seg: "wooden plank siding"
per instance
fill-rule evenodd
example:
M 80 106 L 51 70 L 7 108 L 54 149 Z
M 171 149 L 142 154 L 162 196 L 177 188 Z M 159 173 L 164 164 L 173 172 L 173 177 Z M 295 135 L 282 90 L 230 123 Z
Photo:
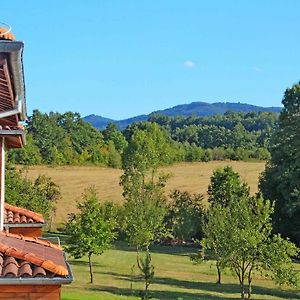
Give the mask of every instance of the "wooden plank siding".
M 59 300 L 61 295 L 61 285 L 0 285 L 0 299 L 15 300 Z
M 41 237 L 42 235 L 42 227 L 11 227 L 10 229 L 9 227 L 9 232 L 15 234 L 20 234 L 24 236 L 33 237 Z

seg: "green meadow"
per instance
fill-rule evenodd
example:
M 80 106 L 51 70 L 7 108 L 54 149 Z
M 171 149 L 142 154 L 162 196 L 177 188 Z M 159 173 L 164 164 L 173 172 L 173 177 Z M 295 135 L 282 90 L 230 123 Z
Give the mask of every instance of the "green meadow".
M 155 278 L 153 283 L 150 287 L 152 299 L 171 300 L 188 300 L 205 299 L 210 300 L 233 299 L 240 299 L 238 280 L 233 277 L 230 271 L 226 269 L 223 279 L 223 284 L 219 285 L 215 284 L 216 278 L 216 271 L 213 262 L 208 262 L 198 265 L 193 264 L 188 256 L 198 250 L 193 248 L 165 246 L 154 246 L 152 249 L 152 257 L 155 268 Z M 74 282 L 70 285 L 63 287 L 62 294 L 62 300 L 68 300 L 86 299 L 89 300 L 130 300 L 139 299 L 139 291 L 143 289 L 143 284 L 140 280 L 137 275 L 132 272 L 132 267 L 135 263 L 135 254 L 134 249 L 128 247 L 123 243 L 117 243 L 114 248 L 106 252 L 102 255 L 94 258 L 94 284 L 89 284 L 89 272 L 87 258 L 79 260 L 69 259 L 75 278 Z M 286 286 L 278 287 L 271 280 L 263 278 L 260 274 L 256 274 L 254 282 L 252 299 L 260 300 L 283 299 L 300 299 L 300 291 Z M 295 266 L 300 272 L 300 264 Z

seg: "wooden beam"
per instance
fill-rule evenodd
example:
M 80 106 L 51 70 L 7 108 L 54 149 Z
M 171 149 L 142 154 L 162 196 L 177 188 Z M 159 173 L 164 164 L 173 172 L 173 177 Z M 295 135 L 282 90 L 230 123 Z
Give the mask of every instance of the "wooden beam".
M 5 76 L 8 86 L 8 91 L 11 98 L 11 103 L 13 107 L 14 105 L 14 94 L 12 86 L 12 83 L 10 79 L 10 75 L 7 63 L 7 59 L 4 65 L 3 64 L 3 69 Z

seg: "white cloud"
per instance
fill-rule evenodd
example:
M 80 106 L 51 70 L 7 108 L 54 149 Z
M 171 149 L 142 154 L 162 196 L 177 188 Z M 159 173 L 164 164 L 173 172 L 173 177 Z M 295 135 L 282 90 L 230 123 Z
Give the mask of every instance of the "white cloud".
M 188 60 L 183 63 L 184 67 L 189 68 L 195 68 L 196 66 L 196 65 L 193 61 L 189 60 Z

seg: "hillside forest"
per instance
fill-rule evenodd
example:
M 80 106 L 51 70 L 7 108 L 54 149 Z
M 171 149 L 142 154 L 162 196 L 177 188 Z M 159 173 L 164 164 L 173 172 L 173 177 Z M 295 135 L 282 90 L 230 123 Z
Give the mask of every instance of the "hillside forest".
M 100 131 L 82 119 L 79 113 L 67 112 L 63 114 L 55 112 L 45 113 L 35 110 L 27 123 L 27 145 L 22 149 L 9 152 L 9 161 L 16 164 L 33 165 L 43 164 L 52 165 L 96 165 L 120 168 L 127 152 L 126 149 L 132 137 L 140 131 L 146 131 L 160 135 L 167 154 L 161 163 L 165 165 L 186 161 L 188 162 L 218 160 L 266 160 L 270 158 L 271 135 L 277 125 L 278 114 L 267 112 L 227 112 L 223 115 L 218 115 L 202 117 L 192 116 L 185 117 L 181 116 L 172 117 L 158 114 L 152 115 L 146 121 L 130 124 L 123 132 L 113 124 L 108 124 L 105 130 Z

